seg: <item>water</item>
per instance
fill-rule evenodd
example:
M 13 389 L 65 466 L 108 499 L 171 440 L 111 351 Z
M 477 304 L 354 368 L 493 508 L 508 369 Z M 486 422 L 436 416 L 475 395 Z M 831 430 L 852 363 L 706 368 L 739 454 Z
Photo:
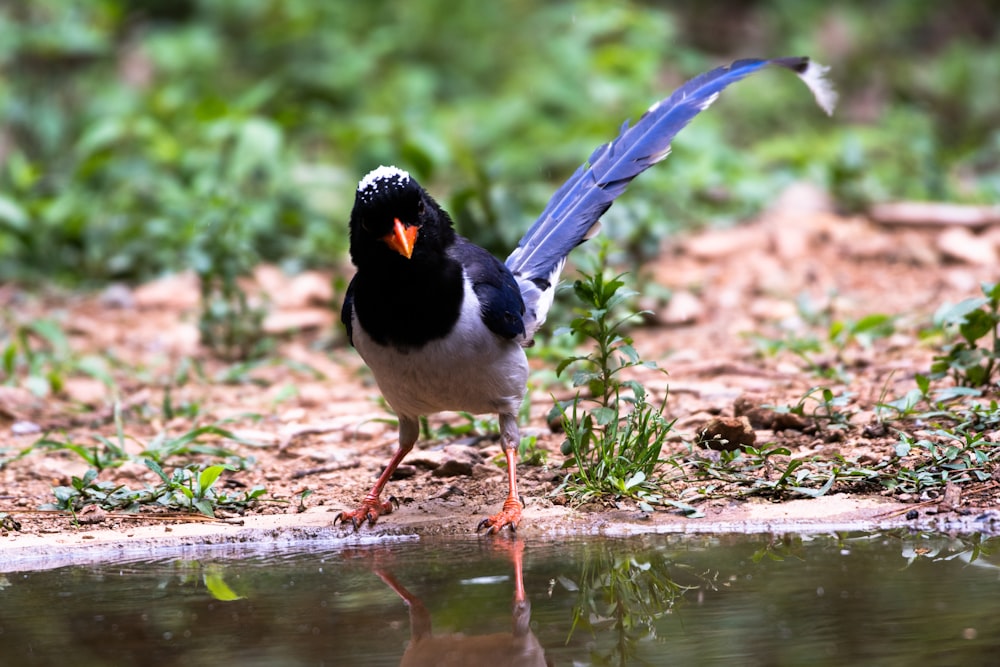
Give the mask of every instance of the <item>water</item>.
M 617 540 L 586 538 L 559 541 L 459 538 L 399 542 L 373 547 L 312 546 L 293 552 L 239 557 L 207 551 L 175 553 L 154 561 L 78 566 L 0 575 L 0 665 L 144 666 L 309 665 L 644 665 L 1000 665 L 1000 577 L 999 538 L 949 537 L 894 532 L 871 535 L 775 536 L 749 535 L 653 536 Z M 520 561 L 525 601 L 516 601 Z

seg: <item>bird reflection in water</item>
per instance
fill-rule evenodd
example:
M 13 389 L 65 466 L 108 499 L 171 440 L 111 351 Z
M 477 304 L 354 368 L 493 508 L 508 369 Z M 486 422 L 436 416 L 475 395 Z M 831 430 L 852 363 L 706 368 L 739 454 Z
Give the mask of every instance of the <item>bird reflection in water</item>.
M 400 663 L 401 667 L 451 667 L 488 664 L 492 667 L 543 667 L 552 665 L 530 627 L 531 606 L 525 592 L 522 565 L 524 542 L 519 537 L 508 540 L 496 540 L 493 547 L 506 551 L 510 558 L 514 573 L 514 589 L 512 605 L 512 631 L 480 635 L 466 635 L 459 633 L 435 635 L 432 630 L 431 615 L 420 599 L 404 587 L 388 569 L 377 565 L 372 569 L 409 607 L 411 638 Z

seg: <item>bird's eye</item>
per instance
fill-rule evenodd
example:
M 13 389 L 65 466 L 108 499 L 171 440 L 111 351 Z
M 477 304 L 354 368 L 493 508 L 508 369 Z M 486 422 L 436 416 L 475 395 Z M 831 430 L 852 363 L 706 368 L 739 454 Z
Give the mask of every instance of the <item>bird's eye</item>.
M 420 199 L 417 206 L 417 216 L 423 216 L 426 208 L 424 200 Z

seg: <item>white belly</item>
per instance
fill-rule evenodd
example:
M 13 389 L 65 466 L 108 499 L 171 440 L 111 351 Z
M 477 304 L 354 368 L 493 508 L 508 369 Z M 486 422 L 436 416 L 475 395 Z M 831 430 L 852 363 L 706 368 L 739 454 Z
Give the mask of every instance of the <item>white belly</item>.
M 376 343 L 365 334 L 355 315 L 353 325 L 355 347 L 371 370 L 384 397 L 398 414 L 414 417 L 449 410 L 467 411 L 473 413 L 517 413 L 526 388 L 528 368 L 523 349 L 518 342 L 505 339 L 488 330 L 481 322 L 478 302 L 472 289 L 467 284 L 459 321 L 447 337 L 407 351 L 402 351 Z

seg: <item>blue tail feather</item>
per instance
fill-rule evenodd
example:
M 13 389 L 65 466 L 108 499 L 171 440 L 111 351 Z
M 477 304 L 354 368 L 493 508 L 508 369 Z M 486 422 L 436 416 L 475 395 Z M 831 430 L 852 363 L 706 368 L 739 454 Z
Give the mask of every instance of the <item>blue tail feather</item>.
M 592 235 L 600 218 L 636 176 L 669 155 L 672 138 L 699 113 L 707 108 L 724 88 L 769 65 L 774 65 L 793 70 L 812 91 L 818 103 L 827 113 L 832 113 L 837 94 L 823 77 L 826 68 L 803 58 L 777 58 L 769 60 L 741 60 L 699 75 L 684 84 L 669 97 L 655 104 L 631 127 L 627 120 L 614 140 L 597 148 L 590 157 L 556 193 L 506 262 L 522 289 L 527 310 L 525 323 L 529 335 L 544 321 L 559 274 L 570 251 Z M 539 282 L 549 286 L 545 291 L 538 288 Z

